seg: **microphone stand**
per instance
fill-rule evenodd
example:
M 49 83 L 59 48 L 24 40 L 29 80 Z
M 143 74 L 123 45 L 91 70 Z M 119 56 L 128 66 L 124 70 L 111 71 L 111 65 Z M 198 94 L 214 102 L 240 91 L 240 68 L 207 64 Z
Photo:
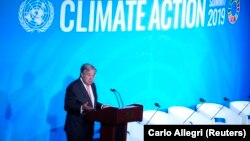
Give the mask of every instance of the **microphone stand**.
M 154 116 L 159 109 L 160 107 L 161 106 L 157 103 L 155 103 L 155 106 L 159 107 L 157 109 L 151 117 L 146 124 L 147 126 L 148 124 Z
M 117 95 L 115 91 L 115 89 L 109 89 L 115 94 L 117 101 L 119 109 L 120 107 L 120 103 Z
M 124 105 L 124 104 L 121 97 L 120 93 L 114 89 L 114 92 L 117 93 L 120 99 L 120 101 L 123 109 Z
M 243 112 L 246 107 L 250 104 L 250 101 L 248 101 L 248 102 L 245 106 L 238 114 L 239 115 Z M 250 96 L 247 97 L 250 98 Z
M 185 124 L 185 123 L 197 110 L 202 106 L 205 101 L 204 99 L 200 98 L 200 102 L 203 102 L 196 108 L 197 109 L 193 111 L 188 117 L 189 118 L 185 118 L 187 119 L 182 123 Z M 193 123 L 191 122 L 190 122 L 191 124 Z
M 225 103 L 216 113 L 217 114 L 213 114 L 215 115 L 209 120 L 212 120 L 221 110 L 225 107 Z M 229 99 L 225 97 L 224 100 L 225 101 L 229 101 Z
M 245 106 L 238 114 L 239 115 L 243 112 L 246 107 L 250 104 L 250 102 L 248 102 Z

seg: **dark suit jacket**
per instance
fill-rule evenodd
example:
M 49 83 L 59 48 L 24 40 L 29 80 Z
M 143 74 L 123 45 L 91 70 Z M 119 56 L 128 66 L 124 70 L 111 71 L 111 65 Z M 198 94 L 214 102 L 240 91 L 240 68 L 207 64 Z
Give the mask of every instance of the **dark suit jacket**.
M 80 106 L 86 102 L 90 105 L 92 105 L 89 97 L 85 88 L 80 79 L 78 79 L 74 81 L 67 87 L 66 91 L 64 109 L 65 109 L 67 113 L 66 118 L 64 129 L 65 129 L 66 133 L 72 136 L 79 137 L 79 139 L 89 135 L 92 137 L 94 133 L 94 122 L 87 119 L 85 117 L 86 112 L 84 111 L 81 115 L 80 112 Z M 101 109 L 102 104 L 98 102 L 97 101 L 97 93 L 95 84 L 93 83 L 91 86 L 95 98 L 94 103 L 95 101 L 95 109 Z

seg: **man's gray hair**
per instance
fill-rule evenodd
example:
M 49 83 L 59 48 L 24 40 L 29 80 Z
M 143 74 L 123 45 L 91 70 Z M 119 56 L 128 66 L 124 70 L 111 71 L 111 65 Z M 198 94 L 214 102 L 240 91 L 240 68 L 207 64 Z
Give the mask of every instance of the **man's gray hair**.
M 96 72 L 96 69 L 92 64 L 86 63 L 81 66 L 81 70 L 80 70 L 82 74 L 86 69 L 86 71 L 95 70 Z

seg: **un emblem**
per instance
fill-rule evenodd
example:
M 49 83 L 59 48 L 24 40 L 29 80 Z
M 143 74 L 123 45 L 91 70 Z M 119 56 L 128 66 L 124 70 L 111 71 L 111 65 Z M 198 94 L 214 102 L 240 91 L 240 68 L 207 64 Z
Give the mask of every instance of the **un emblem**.
M 231 24 L 234 24 L 237 20 L 239 16 L 240 10 L 240 0 L 231 0 L 229 1 L 228 10 L 228 19 Z
M 47 2 L 43 0 L 27 0 L 21 3 L 18 14 L 18 16 L 21 26 L 28 32 L 35 32 L 33 31 L 41 32 L 45 32 L 49 27 L 52 23 L 54 18 L 54 9 L 52 4 L 48 1 Z

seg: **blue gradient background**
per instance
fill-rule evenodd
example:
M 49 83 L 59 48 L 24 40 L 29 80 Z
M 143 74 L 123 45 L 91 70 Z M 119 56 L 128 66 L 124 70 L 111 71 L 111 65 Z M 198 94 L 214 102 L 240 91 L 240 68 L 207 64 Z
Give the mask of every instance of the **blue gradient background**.
M 114 88 L 120 93 L 125 105 L 136 103 L 142 104 L 146 110 L 155 108 L 153 103 L 158 102 L 163 109 L 173 105 L 190 106 L 199 103 L 198 98 L 204 98 L 207 102 L 223 103 L 223 97 L 227 97 L 231 100 L 247 100 L 250 92 L 250 65 L 249 61 L 250 57 L 249 40 L 250 42 L 249 1 L 242 0 L 239 18 L 235 24 L 229 24 L 227 17 L 224 25 L 212 27 L 202 27 L 190 29 L 182 29 L 162 31 L 119 32 L 78 33 L 74 31 L 66 33 L 61 30 L 59 23 L 60 6 L 63 1 L 51 0 L 55 11 L 55 17 L 53 23 L 47 31 L 43 33 L 34 32 L 30 33 L 26 32 L 19 23 L 18 16 L 19 7 L 22 1 L 16 0 L 12 1 L 2 1 L 0 12 L 1 17 L 0 66 L 0 94 L 1 101 L 0 140 L 25 141 L 65 140 L 63 129 L 65 114 L 63 109 L 65 89 L 69 82 L 79 77 L 80 66 L 87 62 L 96 66 L 97 72 L 95 80 L 100 102 L 114 106 L 117 106 L 115 95 L 109 89 Z

